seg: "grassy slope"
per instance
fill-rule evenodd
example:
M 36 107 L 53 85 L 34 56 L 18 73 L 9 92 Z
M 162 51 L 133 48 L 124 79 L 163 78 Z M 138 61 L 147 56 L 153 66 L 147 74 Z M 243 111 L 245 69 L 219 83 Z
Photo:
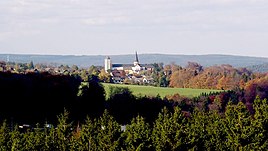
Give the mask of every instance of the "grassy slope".
M 197 96 L 202 93 L 207 93 L 211 92 L 220 91 L 220 90 L 199 89 L 183 88 L 169 88 L 159 87 L 147 86 L 131 85 L 113 84 L 107 83 L 103 83 L 107 96 L 109 96 L 109 86 L 114 86 L 127 87 L 132 91 L 134 95 L 139 96 L 155 96 L 158 94 L 163 98 L 164 96 L 178 93 L 183 96 L 189 97 L 193 97 Z

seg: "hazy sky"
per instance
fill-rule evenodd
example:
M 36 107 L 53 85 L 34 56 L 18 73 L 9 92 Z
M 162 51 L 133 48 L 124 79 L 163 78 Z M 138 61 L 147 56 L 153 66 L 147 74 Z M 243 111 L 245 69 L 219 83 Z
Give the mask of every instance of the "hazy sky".
M 97 55 L 126 54 L 132 54 L 136 51 L 140 53 L 192 54 L 226 54 L 268 57 L 268 0 L 0 0 L 0 53 L 39 54 L 54 54 Z

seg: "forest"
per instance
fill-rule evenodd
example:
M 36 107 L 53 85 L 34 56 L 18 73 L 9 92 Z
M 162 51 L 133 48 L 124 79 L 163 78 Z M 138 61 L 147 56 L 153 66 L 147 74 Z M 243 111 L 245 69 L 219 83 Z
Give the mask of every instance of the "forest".
M 256 98 L 254 102 L 254 114 L 249 113 L 242 101 L 235 105 L 231 103 L 227 104 L 224 114 L 214 111 L 203 112 L 195 109 L 190 116 L 186 116 L 179 107 L 174 107 L 172 112 L 164 107 L 152 123 L 146 122 L 146 119 L 139 115 L 132 119 L 130 123 L 123 128 L 106 109 L 101 117 L 92 119 L 88 117 L 82 122 L 78 124 L 69 119 L 69 113 L 65 111 L 57 117 L 58 121 L 55 127 L 43 127 L 37 124 L 35 128 L 22 131 L 16 126 L 11 130 L 5 121 L 1 124 L 0 133 L 0 146 L 1 150 L 62 150 L 118 150 L 267 150 L 268 140 L 267 130 L 268 118 L 268 110 L 267 101 Z
M 82 76 L 78 74 L 52 74 L 48 72 L 25 72 L 21 73 L 11 72 L 0 72 L 0 91 L 2 103 L 0 110 L 1 127 L 0 132 L 0 144 L 1 150 L 250 150 L 267 150 L 268 136 L 268 110 L 267 105 L 268 91 L 268 76 L 264 73 L 254 73 L 244 68 L 236 69 L 229 65 L 214 66 L 205 68 L 195 63 L 190 63 L 186 68 L 174 65 L 160 67 L 155 75 L 169 84 L 170 87 L 223 89 L 223 92 L 205 93 L 197 97 L 189 98 L 177 94 L 163 97 L 134 96 L 127 87 L 110 87 L 109 96 L 106 96 L 101 78 L 95 74 L 90 74 Z M 22 129 L 21 125 L 29 125 Z M 52 125 L 47 127 L 47 123 Z

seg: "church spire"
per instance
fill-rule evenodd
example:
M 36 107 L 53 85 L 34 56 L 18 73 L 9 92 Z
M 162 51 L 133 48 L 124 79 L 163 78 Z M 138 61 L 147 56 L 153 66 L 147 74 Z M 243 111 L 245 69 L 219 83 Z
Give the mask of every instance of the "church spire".
M 136 52 L 134 64 L 134 66 L 139 65 L 139 63 L 137 51 Z
M 136 56 L 135 61 L 138 62 L 139 62 L 138 57 L 137 50 L 136 52 Z

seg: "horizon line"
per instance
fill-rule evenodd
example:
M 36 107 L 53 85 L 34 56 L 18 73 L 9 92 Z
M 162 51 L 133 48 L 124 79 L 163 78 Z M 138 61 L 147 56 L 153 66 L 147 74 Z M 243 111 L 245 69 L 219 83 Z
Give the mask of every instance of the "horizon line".
M 50 54 L 32 53 L 0 53 L 0 55 L 27 55 L 44 56 L 78 56 L 76 57 L 83 56 L 112 56 L 135 55 L 135 53 L 131 54 L 132 53 L 120 54 Z M 233 56 L 250 57 L 263 58 L 267 58 L 268 60 L 268 57 L 260 56 L 241 55 L 237 54 L 229 54 L 217 53 L 199 54 L 186 54 L 168 53 L 138 53 L 138 55 L 173 55 L 190 56 L 205 56 L 212 55 L 229 56 Z

